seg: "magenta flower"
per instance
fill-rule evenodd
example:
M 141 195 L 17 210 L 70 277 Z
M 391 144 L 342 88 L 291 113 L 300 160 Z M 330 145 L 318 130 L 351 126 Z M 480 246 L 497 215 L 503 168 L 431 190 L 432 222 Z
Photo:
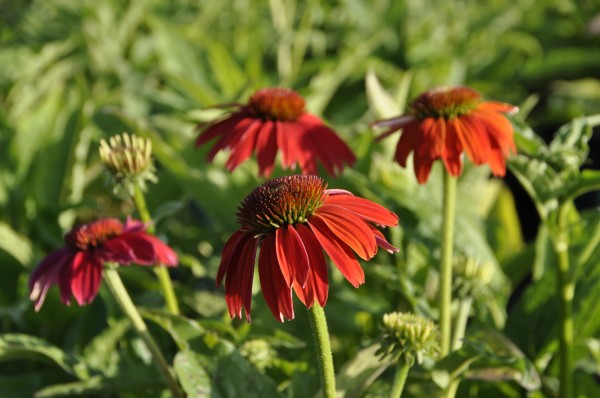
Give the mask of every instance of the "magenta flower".
M 124 224 L 115 218 L 105 218 L 73 228 L 64 238 L 66 246 L 47 255 L 33 272 L 29 280 L 30 299 L 35 301 L 35 310 L 39 311 L 50 287 L 55 284 L 59 286 L 62 302 L 69 306 L 73 296 L 79 305 L 90 304 L 98 293 L 102 275 L 103 264 L 108 261 L 124 265 L 135 263 L 142 265 L 162 264 L 168 266 L 175 266 L 178 262 L 177 256 L 173 250 L 157 238 L 147 233 L 145 224 L 136 220 L 127 220 Z

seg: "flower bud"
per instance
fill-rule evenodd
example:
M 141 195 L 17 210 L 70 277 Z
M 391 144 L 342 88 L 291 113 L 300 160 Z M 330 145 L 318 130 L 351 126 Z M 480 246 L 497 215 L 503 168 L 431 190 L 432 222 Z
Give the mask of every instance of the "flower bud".
M 465 298 L 470 297 L 475 298 L 479 298 L 485 295 L 489 288 L 489 284 L 492 279 L 494 271 L 493 265 L 490 261 L 480 262 L 473 258 L 461 257 L 454 258 L 454 271 L 453 286 L 457 296 L 461 298 Z
M 383 319 L 384 333 L 381 343 L 381 347 L 378 352 L 384 356 L 391 356 L 397 360 L 403 359 L 410 366 L 414 365 L 415 360 L 420 364 L 423 360 L 423 356 L 436 357 L 439 351 L 439 333 L 437 328 L 433 321 L 411 313 L 392 312 L 384 315 Z

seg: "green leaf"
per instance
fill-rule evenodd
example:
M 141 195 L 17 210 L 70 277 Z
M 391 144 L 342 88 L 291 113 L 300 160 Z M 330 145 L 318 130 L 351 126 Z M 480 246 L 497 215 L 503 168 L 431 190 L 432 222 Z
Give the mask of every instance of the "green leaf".
M 233 351 L 229 355 L 219 358 L 213 376 L 220 395 L 224 398 L 246 397 L 247 398 L 261 398 L 265 397 L 274 398 L 280 398 L 281 396 L 272 380 L 250 365 L 237 351 Z
M 31 243 L 28 239 L 12 229 L 10 225 L 0 221 L 0 249 L 5 251 L 17 260 L 23 265 L 27 265 L 31 262 L 32 256 L 32 247 Z
M 211 396 L 212 392 L 211 380 L 208 374 L 197 358 L 197 354 L 188 350 L 184 350 L 177 353 L 174 359 L 174 369 L 185 392 L 191 397 L 206 397 Z
M 123 319 L 115 322 L 98 335 L 84 348 L 83 353 L 84 359 L 89 367 L 102 371 L 106 375 L 112 375 L 111 369 L 116 367 L 117 357 L 116 350 L 123 337 L 130 328 L 130 323 L 128 319 Z
M 341 397 L 358 397 L 391 365 L 391 361 L 376 354 L 378 349 L 380 348 L 379 344 L 375 344 L 360 350 L 351 360 L 344 364 L 336 376 L 336 396 Z
M 85 376 L 85 369 L 76 369 L 79 362 L 77 358 L 64 352 L 63 350 L 37 337 L 23 334 L 2 334 L 0 337 L 0 362 L 4 361 L 25 360 L 34 360 L 48 362 L 57 365 L 69 374 L 76 375 Z

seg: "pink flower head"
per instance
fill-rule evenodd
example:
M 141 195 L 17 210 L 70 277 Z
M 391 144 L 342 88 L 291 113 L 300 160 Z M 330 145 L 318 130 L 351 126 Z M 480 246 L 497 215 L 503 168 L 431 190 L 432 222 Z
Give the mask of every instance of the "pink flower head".
M 462 153 L 465 152 L 471 161 L 477 165 L 487 163 L 495 176 L 504 176 L 506 172 L 506 158 L 512 153 L 516 153 L 512 125 L 503 114 L 516 112 L 518 108 L 509 104 L 483 100 L 480 94 L 468 87 L 446 87 L 430 90 L 420 95 L 413 101 L 407 114 L 386 120 L 377 121 L 372 125 L 389 128 L 377 139 L 382 139 L 399 130 L 404 130 L 396 147 L 395 160 L 405 168 L 408 155 L 412 151 L 415 172 L 418 182 L 422 184 L 427 181 L 433 162 L 440 158 L 449 174 L 456 177 L 463 173 Z
M 304 174 L 318 174 L 317 162 L 321 163 L 330 175 L 335 176 L 342 170 L 345 164 L 352 165 L 356 160 L 355 156 L 344 142 L 316 116 L 305 111 L 305 101 L 299 94 L 292 90 L 281 88 L 265 88 L 254 93 L 247 104 L 233 104 L 234 110 L 224 119 L 208 124 L 196 140 L 197 147 L 217 137 L 217 141 L 208 153 L 208 161 L 211 162 L 219 151 L 229 148 L 230 156 L 226 163 L 227 170 L 232 171 L 251 156 L 252 152 L 256 153 L 260 176 L 267 177 L 272 173 L 277 152 L 281 150 L 281 162 L 284 169 L 294 168 L 297 163 Z
M 50 287 L 55 284 L 59 286 L 62 302 L 68 306 L 74 296 L 78 304 L 83 305 L 91 303 L 98 292 L 101 280 L 103 264 L 108 261 L 124 265 L 135 263 L 142 265 L 162 264 L 168 266 L 176 266 L 178 262 L 177 256 L 173 250 L 157 238 L 147 233 L 145 224 L 135 220 L 127 220 L 124 224 L 115 218 L 105 218 L 73 228 L 64 238 L 66 246 L 47 255 L 33 272 L 29 280 L 30 299 L 35 301 L 35 310 L 39 311 Z
M 358 197 L 345 190 L 328 190 L 323 180 L 317 176 L 295 175 L 271 180 L 258 187 L 241 202 L 236 218 L 242 227 L 226 242 L 217 276 L 217 284 L 221 284 L 225 277 L 225 293 L 230 316 L 242 318 L 242 308 L 250 321 L 252 286 L 256 257 L 258 252 L 258 269 L 262 293 L 273 315 L 281 321 L 294 318 L 292 290 L 308 309 L 317 301 L 321 306 L 325 306 L 328 295 L 328 274 L 325 253 L 353 286 L 357 287 L 365 281 L 365 275 L 354 253 L 365 260 L 371 259 L 380 247 L 390 252 L 398 251 L 375 226 L 395 226 L 399 223 L 397 215 L 374 202 Z

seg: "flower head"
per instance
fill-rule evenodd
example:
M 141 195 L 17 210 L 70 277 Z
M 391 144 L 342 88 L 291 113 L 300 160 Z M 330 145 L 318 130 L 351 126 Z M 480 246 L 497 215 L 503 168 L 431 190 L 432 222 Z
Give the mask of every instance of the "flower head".
M 414 364 L 415 360 L 420 364 L 424 356 L 436 356 L 439 350 L 439 332 L 433 321 L 411 313 L 392 312 L 384 315 L 383 322 L 384 332 L 379 353 L 385 356 L 390 356 L 396 359 L 404 359 L 410 367 Z
M 103 264 L 108 261 L 124 265 L 135 263 L 142 265 L 162 264 L 168 266 L 175 266 L 178 260 L 174 251 L 157 238 L 146 233 L 146 225 L 139 221 L 128 219 L 125 223 L 113 218 L 106 218 L 75 227 L 64 236 L 65 247 L 53 252 L 46 256 L 33 272 L 29 280 L 30 297 L 35 303 L 36 312 L 40 309 L 50 287 L 55 284 L 59 286 L 62 303 L 69 305 L 73 296 L 79 305 L 90 304 L 98 293 L 101 280 Z
M 250 98 L 247 104 L 234 104 L 234 110 L 224 119 L 208 124 L 196 140 L 196 146 L 198 147 L 217 137 L 217 141 L 208 153 L 208 160 L 212 161 L 219 151 L 229 148 L 230 156 L 226 163 L 227 170 L 232 171 L 251 156 L 252 152 L 256 153 L 260 175 L 267 177 L 272 173 L 277 152 L 281 151 L 281 166 L 286 169 L 293 168 L 298 164 L 303 174 L 317 174 L 317 162 L 321 163 L 328 173 L 335 177 L 341 171 L 345 164 L 351 165 L 357 160 L 346 144 L 316 116 L 305 111 L 305 101 L 299 94 L 292 90 L 281 88 L 266 88 L 257 91 Z
M 395 160 L 405 168 L 408 155 L 412 151 L 415 172 L 418 182 L 422 184 L 427 181 L 433 161 L 441 159 L 447 171 L 454 176 L 459 176 L 462 172 L 462 156 L 463 150 L 475 165 L 487 163 L 495 176 L 504 176 L 506 172 L 506 158 L 512 153 L 516 153 L 511 124 L 503 114 L 515 112 L 517 108 L 511 105 L 497 102 L 484 101 L 479 93 L 468 87 L 444 87 L 431 90 L 422 94 L 411 103 L 408 113 L 395 118 L 375 122 L 374 126 L 389 128 L 377 139 L 381 139 L 401 129 L 404 130 L 396 147 Z
M 125 188 L 130 194 L 133 194 L 135 185 L 139 185 L 143 191 L 146 187 L 146 181 L 156 182 L 157 179 L 154 173 L 155 169 L 152 160 L 152 148 L 151 141 L 135 135 L 131 135 L 124 133 L 121 135 L 117 135 L 110 138 L 108 144 L 105 140 L 101 140 L 99 151 L 101 159 L 113 176 L 115 183 L 115 192 Z
M 269 307 L 275 317 L 281 321 L 294 318 L 292 290 L 308 309 L 316 301 L 324 307 L 328 295 L 328 275 L 325 252 L 348 281 L 356 288 L 364 282 L 364 273 L 356 258 L 354 253 L 365 260 L 371 259 L 380 247 L 390 252 L 398 250 L 386 241 L 383 235 L 374 225 L 387 226 L 397 226 L 398 218 L 394 213 L 375 203 L 353 195 L 349 191 L 328 189 L 323 180 L 315 175 L 294 175 L 271 180 L 258 187 L 243 200 L 238 208 L 237 219 L 242 227 L 226 242 L 217 276 L 217 285 L 226 277 L 225 286 L 226 299 L 231 317 L 242 317 L 242 308 L 250 321 L 252 286 L 256 256 L 258 252 L 258 269 L 262 292 Z
M 472 297 L 476 299 L 480 299 L 490 294 L 490 283 L 494 275 L 494 269 L 493 264 L 489 261 L 478 262 L 475 258 L 460 256 L 454 259 L 453 269 L 454 269 L 453 287 L 456 292 L 458 297 L 463 298 Z

